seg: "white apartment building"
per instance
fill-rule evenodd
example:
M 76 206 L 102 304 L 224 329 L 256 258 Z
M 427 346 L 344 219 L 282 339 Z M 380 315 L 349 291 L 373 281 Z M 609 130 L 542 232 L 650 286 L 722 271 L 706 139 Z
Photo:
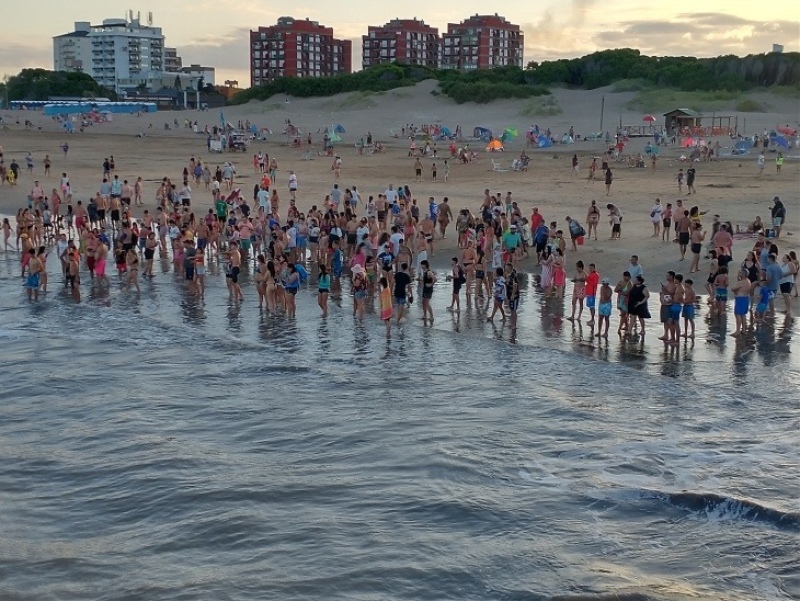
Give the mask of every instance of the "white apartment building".
M 131 82 L 143 79 L 153 72 L 177 72 L 182 65 L 175 49 L 165 49 L 162 28 L 143 24 L 137 19 L 106 19 L 99 25 L 92 25 L 88 22 L 76 22 L 74 31 L 53 38 L 54 68 L 58 71 L 78 71 L 86 73 L 95 79 L 99 84 L 115 91 L 123 97 Z M 153 21 L 149 15 L 148 24 Z

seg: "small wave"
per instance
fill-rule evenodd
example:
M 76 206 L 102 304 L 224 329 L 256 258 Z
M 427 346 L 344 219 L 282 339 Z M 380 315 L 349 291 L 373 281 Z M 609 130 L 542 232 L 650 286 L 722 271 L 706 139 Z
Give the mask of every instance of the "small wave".
M 602 593 L 600 594 L 583 594 L 565 595 L 553 596 L 548 601 L 656 601 L 656 598 L 642 593 Z
M 800 514 L 793 512 L 786 512 L 763 506 L 753 501 L 723 496 L 712 493 L 701 493 L 684 492 L 659 495 L 670 505 L 699 514 L 709 519 L 724 521 L 731 520 L 741 520 L 768 524 L 782 530 L 800 532 Z

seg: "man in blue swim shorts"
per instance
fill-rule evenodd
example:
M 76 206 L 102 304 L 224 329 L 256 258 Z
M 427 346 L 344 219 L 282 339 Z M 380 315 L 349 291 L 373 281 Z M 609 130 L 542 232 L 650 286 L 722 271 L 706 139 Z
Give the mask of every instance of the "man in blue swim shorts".
M 598 313 L 598 331 L 596 336 L 607 339 L 610 322 L 610 317 L 613 307 L 612 300 L 613 290 L 610 286 L 610 282 L 608 278 L 603 278 L 599 296 Z

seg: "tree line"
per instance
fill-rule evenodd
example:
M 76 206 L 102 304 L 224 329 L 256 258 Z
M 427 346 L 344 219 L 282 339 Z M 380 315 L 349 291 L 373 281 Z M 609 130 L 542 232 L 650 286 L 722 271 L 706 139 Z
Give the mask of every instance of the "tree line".
M 608 85 L 624 80 L 639 80 L 655 87 L 671 87 L 686 91 L 710 91 L 714 90 L 743 91 L 756 87 L 783 86 L 800 86 L 800 53 L 768 53 L 740 57 L 732 55 L 709 58 L 683 57 L 660 57 L 643 55 L 637 50 L 628 48 L 600 51 L 579 58 L 527 63 L 526 71 L 532 75 L 532 81 L 540 85 L 564 85 L 577 88 L 592 89 Z

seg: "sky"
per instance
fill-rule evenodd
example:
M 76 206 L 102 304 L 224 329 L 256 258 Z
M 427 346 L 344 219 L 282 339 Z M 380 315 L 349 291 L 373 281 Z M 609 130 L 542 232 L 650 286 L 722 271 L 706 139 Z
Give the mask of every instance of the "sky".
M 786 51 L 800 51 L 800 0 L 702 0 L 698 2 L 648 2 L 644 0 L 494 0 L 491 4 L 477 0 L 430 4 L 429 0 L 404 0 L 401 11 L 384 1 L 350 0 L 344 3 L 327 0 L 299 0 L 285 5 L 285 9 L 252 0 L 172 0 L 165 2 L 146 0 L 87 0 L 69 4 L 61 0 L 37 0 L 34 11 L 19 10 L 7 11 L 0 22 L 0 76 L 17 74 L 23 67 L 53 68 L 52 37 L 74 30 L 74 21 L 100 22 L 105 18 L 123 18 L 129 10 L 140 11 L 143 19 L 152 11 L 154 24 L 163 28 L 167 45 L 177 47 L 185 65 L 193 63 L 216 67 L 216 81 L 237 80 L 243 88 L 249 86 L 248 30 L 275 23 L 279 16 L 307 17 L 333 28 L 336 36 L 354 40 L 354 69 L 361 68 L 360 36 L 366 33 L 367 25 L 380 25 L 394 18 L 419 18 L 443 31 L 448 22 L 458 22 L 473 14 L 487 12 L 487 6 L 523 28 L 525 35 L 524 62 L 577 57 L 600 49 L 628 47 L 639 48 L 643 54 L 713 56 L 728 54 L 740 55 L 770 51 L 773 43 L 783 44 Z

